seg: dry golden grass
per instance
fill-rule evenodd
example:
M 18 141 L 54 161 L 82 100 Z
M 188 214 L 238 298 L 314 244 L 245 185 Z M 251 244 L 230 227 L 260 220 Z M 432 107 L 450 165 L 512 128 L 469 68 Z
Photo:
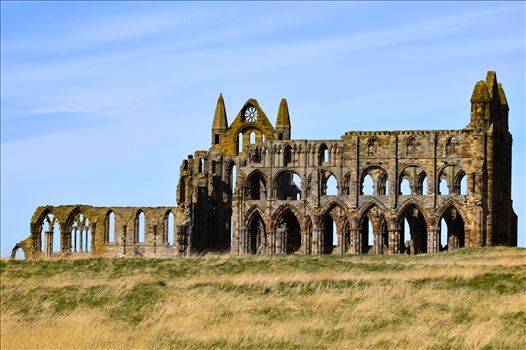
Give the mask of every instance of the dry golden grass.
M 383 349 L 526 349 L 526 249 L 485 248 L 437 255 L 408 256 L 234 257 L 215 255 L 168 260 L 102 259 L 24 263 L 2 261 L 1 349 L 89 349 L 98 348 L 139 349 L 162 348 L 302 348 Z

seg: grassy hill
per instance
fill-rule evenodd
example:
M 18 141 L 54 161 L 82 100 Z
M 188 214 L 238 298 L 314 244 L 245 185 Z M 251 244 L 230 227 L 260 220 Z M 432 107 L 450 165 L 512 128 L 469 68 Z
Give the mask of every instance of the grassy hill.
M 1 261 L 1 349 L 36 348 L 269 348 L 392 348 L 417 349 L 526 349 L 526 250 L 513 248 L 482 248 L 448 253 L 414 256 L 267 256 L 252 257 L 209 256 L 172 259 L 92 259 L 30 262 Z

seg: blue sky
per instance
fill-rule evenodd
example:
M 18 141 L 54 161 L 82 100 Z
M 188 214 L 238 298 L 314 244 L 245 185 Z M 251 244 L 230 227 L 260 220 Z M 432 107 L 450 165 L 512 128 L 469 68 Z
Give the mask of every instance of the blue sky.
M 209 149 L 211 121 L 219 92 L 224 94 L 228 116 L 232 119 L 248 98 L 255 97 L 273 122 L 282 96 L 287 98 L 291 115 L 293 138 L 337 139 L 347 130 L 458 129 L 469 124 L 470 98 L 475 82 L 485 78 L 487 70 L 495 70 L 506 92 L 510 108 L 510 128 L 513 135 L 513 201 L 519 220 L 520 245 L 525 247 L 525 134 L 525 6 L 523 2 L 287 2 L 283 3 L 195 2 L 1 2 L 1 256 L 7 256 L 15 243 L 29 236 L 29 220 L 36 206 L 84 203 L 97 206 L 151 206 L 174 205 L 180 161 L 196 149 Z

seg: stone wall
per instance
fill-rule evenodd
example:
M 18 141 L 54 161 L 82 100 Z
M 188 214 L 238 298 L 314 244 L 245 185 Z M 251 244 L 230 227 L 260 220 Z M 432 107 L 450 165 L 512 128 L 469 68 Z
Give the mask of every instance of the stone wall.
M 212 127 L 212 145 L 208 151 L 196 151 L 181 163 L 176 199 L 178 207 L 140 208 L 102 208 L 79 205 L 38 208 L 31 221 L 31 236 L 17 245 L 30 258 L 89 253 L 93 256 L 123 256 L 168 257 L 214 251 L 236 254 L 325 254 L 333 253 L 414 254 L 488 245 L 517 245 L 517 217 L 512 209 L 511 190 L 511 135 L 508 129 L 508 106 L 502 86 L 498 83 L 494 72 L 488 72 L 486 80 L 477 82 L 471 98 L 471 117 L 465 129 L 457 130 L 350 131 L 337 140 L 292 140 L 288 102 L 281 100 L 274 127 L 255 99 L 249 99 L 229 126 L 223 97 L 219 96 Z M 75 232 L 89 227 L 89 249 L 76 249 L 80 239 Z M 58 223 L 60 234 L 60 250 L 49 246 L 55 233 L 50 224 L 54 219 Z M 142 212 L 145 217 L 145 240 L 138 238 L 138 215 Z M 114 239 L 108 238 L 108 215 L 113 212 L 115 216 Z M 174 213 L 173 240 L 168 242 L 167 216 Z M 336 183 L 331 193 L 331 178 Z M 370 192 L 366 191 L 367 183 L 372 184 Z

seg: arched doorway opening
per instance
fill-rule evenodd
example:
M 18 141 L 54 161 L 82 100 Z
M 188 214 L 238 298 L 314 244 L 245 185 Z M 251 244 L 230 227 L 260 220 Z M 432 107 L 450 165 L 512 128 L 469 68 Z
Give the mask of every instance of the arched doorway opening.
M 388 237 L 387 222 L 382 210 L 375 204 L 374 204 L 362 215 L 359 221 L 358 244 L 357 251 L 366 254 L 384 254 L 388 249 Z
M 10 259 L 17 260 L 26 260 L 26 256 L 24 250 L 17 244 L 16 244 L 11 253 Z
M 454 206 L 450 206 L 442 213 L 440 220 L 440 250 L 443 251 L 447 250 L 450 251 L 459 249 L 465 247 L 465 232 L 464 221 L 462 217 L 458 211 Z
M 255 254 L 259 253 L 260 254 L 265 251 L 266 241 L 266 233 L 265 224 L 259 212 L 255 211 L 251 216 L 248 221 L 247 225 L 248 235 L 248 253 Z
M 410 204 L 404 209 L 399 218 L 398 226 L 400 233 L 400 253 L 411 254 L 411 255 L 425 253 L 427 252 L 427 224 L 424 216 L 420 209 L 415 204 Z
M 298 220 L 294 214 L 290 209 L 286 209 L 282 214 L 278 220 L 276 228 L 277 244 L 277 252 L 279 253 L 279 245 L 283 246 L 281 249 L 283 253 L 290 254 L 295 254 L 300 252 L 301 244 L 301 238 L 300 225 Z
M 322 227 L 321 242 L 321 253 L 326 254 L 332 254 L 341 243 L 339 240 L 340 218 L 345 217 L 345 213 L 343 209 L 338 205 L 334 205 L 325 212 L 322 218 L 322 222 L 321 227 Z

